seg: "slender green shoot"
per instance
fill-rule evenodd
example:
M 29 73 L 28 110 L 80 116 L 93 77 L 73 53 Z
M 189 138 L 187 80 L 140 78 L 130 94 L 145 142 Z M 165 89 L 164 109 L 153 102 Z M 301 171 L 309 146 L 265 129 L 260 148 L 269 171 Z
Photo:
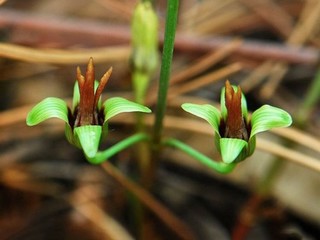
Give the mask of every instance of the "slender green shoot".
M 111 147 L 103 151 L 99 151 L 95 156 L 90 158 L 91 157 L 86 156 L 87 160 L 92 164 L 100 164 L 105 161 L 106 161 L 110 158 L 116 154 L 129 147 L 140 142 L 144 141 L 148 141 L 150 140 L 148 135 L 144 133 L 138 133 L 136 134 L 131 136 L 117 143 Z
M 174 43 L 177 23 L 179 2 L 178 0 L 171 0 L 167 2 L 168 6 L 167 7 L 166 25 L 165 29 L 163 49 L 162 60 L 160 74 L 157 106 L 156 110 L 154 127 L 153 142 L 156 147 L 161 142 L 161 138 L 163 127 L 163 121 L 166 109 L 167 101 L 167 95 L 170 77 L 171 67 L 174 47 Z
M 223 162 L 218 162 L 208 157 L 184 143 L 174 138 L 164 139 L 163 144 L 165 145 L 176 148 L 182 151 L 192 157 L 196 160 L 208 167 L 220 173 L 225 174 L 229 173 L 235 168 L 236 164 L 232 163 L 228 164 Z

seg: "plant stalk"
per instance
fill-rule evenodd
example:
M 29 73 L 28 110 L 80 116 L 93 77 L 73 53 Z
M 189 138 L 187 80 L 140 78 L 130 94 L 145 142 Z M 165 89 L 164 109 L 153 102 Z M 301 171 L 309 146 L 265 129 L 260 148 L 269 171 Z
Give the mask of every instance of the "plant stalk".
M 149 136 L 143 133 L 138 133 L 136 134 L 131 136 L 117 143 L 111 147 L 103 151 L 99 151 L 96 155 L 95 157 L 91 158 L 87 157 L 87 160 L 92 164 L 100 164 L 105 161 L 106 161 L 111 157 L 123 150 L 133 145 L 143 141 L 147 141 L 149 140 Z
M 162 61 L 161 65 L 159 86 L 157 106 L 156 110 L 154 127 L 153 138 L 153 143 L 155 148 L 158 149 L 160 144 L 163 128 L 163 121 L 166 109 L 167 103 L 167 95 L 170 77 L 171 68 L 174 46 L 175 37 L 177 21 L 178 16 L 179 0 L 171 0 L 167 2 L 168 6 L 167 7 L 167 11 L 165 31 L 163 48 Z
M 227 164 L 223 162 L 218 162 L 210 158 L 186 144 L 176 139 L 170 138 L 163 141 L 163 144 L 169 146 L 174 147 L 178 149 L 192 157 L 196 160 L 208 167 L 220 173 L 225 174 L 229 173 L 235 168 L 236 164 Z

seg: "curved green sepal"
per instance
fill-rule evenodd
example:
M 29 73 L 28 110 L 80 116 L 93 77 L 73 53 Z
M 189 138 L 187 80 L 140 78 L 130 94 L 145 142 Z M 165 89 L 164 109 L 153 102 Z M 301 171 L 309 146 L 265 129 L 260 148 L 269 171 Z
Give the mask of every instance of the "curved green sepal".
M 221 114 L 223 119 L 226 120 L 227 114 L 227 109 L 225 103 L 225 87 L 223 87 L 221 91 L 220 101 L 221 107 Z M 241 103 L 242 114 L 245 119 L 247 118 L 248 114 L 247 104 L 246 99 L 244 94 L 242 92 Z M 236 86 L 232 85 L 234 91 L 238 91 L 238 88 Z
M 70 125 L 69 124 L 65 124 L 65 135 L 69 143 L 80 148 L 82 147 L 78 145 L 74 137 L 74 134 L 72 129 Z
M 150 109 L 144 106 L 119 97 L 115 97 L 107 100 L 103 103 L 104 109 L 104 113 L 105 117 L 104 122 L 108 121 L 111 118 L 121 113 L 130 112 L 139 112 L 150 113 L 151 111 Z
M 254 152 L 256 147 L 256 136 L 253 136 L 249 139 L 248 144 L 247 153 L 247 157 L 251 156 Z
M 238 162 L 242 160 L 246 157 L 246 149 L 248 144 L 245 140 L 233 138 L 221 138 L 220 141 L 220 151 L 222 158 L 223 162 L 229 164 L 234 162 Z M 244 153 L 244 155 L 241 154 Z
M 68 107 L 65 101 L 62 100 L 62 99 L 50 97 L 43 100 L 35 106 L 32 109 L 28 114 L 26 120 L 26 124 L 29 126 L 33 126 L 38 124 L 50 118 L 58 118 L 62 120 L 67 123 L 68 123 Z
M 208 104 L 201 105 L 197 104 L 188 103 L 184 103 L 181 107 L 187 112 L 188 112 L 205 120 L 212 126 L 215 132 L 215 133 L 219 135 L 219 127 L 221 115 L 218 109 Z
M 282 127 L 287 127 L 291 125 L 292 123 L 292 119 L 289 113 L 279 108 L 274 107 L 269 105 L 264 105 L 252 113 L 254 114 L 252 114 L 251 122 L 252 128 L 250 136 L 251 137 L 257 134 L 257 133 L 269 130 L 273 128 Z
M 76 139 L 77 143 L 77 146 L 81 148 L 84 152 L 87 157 L 92 158 L 97 154 L 98 149 L 102 133 L 102 127 L 98 125 L 87 125 L 83 126 L 77 127 L 74 130 L 74 135 Z

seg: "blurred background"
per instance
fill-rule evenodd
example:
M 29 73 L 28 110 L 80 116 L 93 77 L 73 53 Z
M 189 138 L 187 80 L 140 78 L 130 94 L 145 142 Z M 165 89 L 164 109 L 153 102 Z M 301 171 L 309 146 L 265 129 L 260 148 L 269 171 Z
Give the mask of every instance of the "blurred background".
M 320 196 L 320 109 L 319 105 L 320 87 L 319 57 L 320 39 L 320 0 L 181 0 L 180 6 L 167 113 L 165 134 L 182 139 L 198 150 L 218 160 L 220 156 L 214 151 L 213 132 L 201 121 L 181 112 L 180 105 L 185 102 L 192 102 L 218 104 L 221 88 L 227 78 L 232 84 L 240 85 L 247 98 L 249 110 L 253 111 L 265 103 L 285 109 L 293 116 L 294 124 L 290 129 L 277 129 L 258 136 L 256 152 L 227 176 L 214 173 L 185 155 L 172 149 L 164 150 L 152 194 L 153 198 L 162 203 L 181 225 L 193 233 L 188 239 L 318 239 L 320 216 L 319 200 Z M 136 239 L 135 228 L 126 203 L 127 188 L 119 179 L 99 166 L 94 166 L 87 163 L 81 151 L 68 144 L 64 136 L 64 126 L 61 121 L 51 120 L 34 127 L 26 127 L 25 120 L 27 113 L 36 103 L 49 96 L 71 100 L 77 65 L 83 70 L 90 56 L 94 58 L 97 80 L 112 65 L 113 72 L 102 98 L 118 95 L 132 98 L 130 57 L 131 49 L 131 36 L 130 29 L 133 10 L 138 1 L 132 0 L 54 0 L 6 0 L 0 6 L 0 239 Z M 170 224 L 169 217 L 161 218 L 153 212 L 144 239 L 181 239 L 183 230 Z M 132 132 L 134 119 L 124 115 L 111 122 L 109 136 L 102 146 L 108 146 L 122 139 Z M 112 160 L 124 174 L 130 173 L 132 163 L 132 151 L 126 150 Z M 159 37 L 159 51 L 161 53 L 167 1 L 153 1 L 160 22 Z M 160 66 L 153 78 L 148 91 L 147 105 L 154 110 Z M 145 120 L 151 129 L 152 117 Z

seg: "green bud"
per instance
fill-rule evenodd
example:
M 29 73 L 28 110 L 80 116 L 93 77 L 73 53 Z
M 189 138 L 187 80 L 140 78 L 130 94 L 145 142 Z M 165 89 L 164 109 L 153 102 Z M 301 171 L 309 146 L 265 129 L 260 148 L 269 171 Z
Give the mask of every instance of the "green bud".
M 132 46 L 133 50 L 131 58 L 133 66 L 136 70 L 151 73 L 155 70 L 158 64 L 158 19 L 156 14 L 150 2 L 140 2 L 135 9 L 133 16 L 132 23 Z

